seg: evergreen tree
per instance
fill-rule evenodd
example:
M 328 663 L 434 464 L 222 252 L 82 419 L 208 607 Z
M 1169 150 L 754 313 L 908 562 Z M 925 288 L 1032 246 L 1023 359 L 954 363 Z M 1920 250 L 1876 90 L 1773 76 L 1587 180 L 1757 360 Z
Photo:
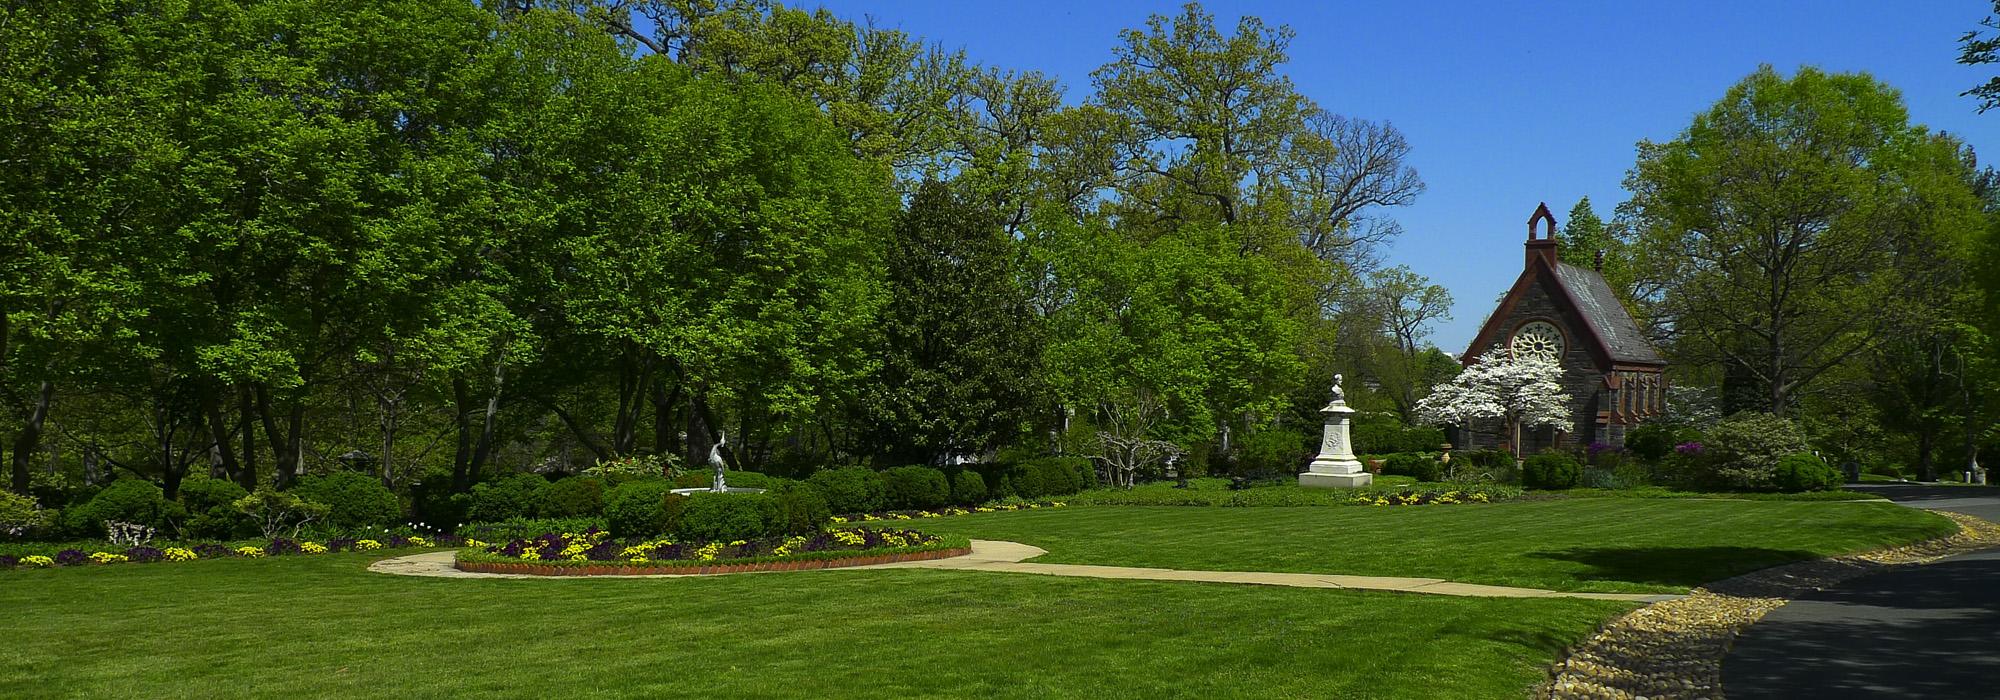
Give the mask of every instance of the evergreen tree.
M 939 463 L 950 456 L 983 452 L 1018 434 L 1036 396 L 1040 366 L 1039 322 L 1030 311 L 1028 296 L 1013 274 L 1013 243 L 1002 231 L 999 214 L 953 195 L 943 183 L 925 182 L 895 226 L 887 258 L 887 285 L 891 298 L 882 315 L 882 363 L 865 399 L 874 441 L 883 456 L 897 463 Z
M 1596 268 L 1596 256 L 1601 252 L 1609 255 L 1614 244 L 1605 223 L 1595 212 L 1587 195 L 1570 210 L 1568 218 L 1557 234 L 1561 262 L 1588 269 Z

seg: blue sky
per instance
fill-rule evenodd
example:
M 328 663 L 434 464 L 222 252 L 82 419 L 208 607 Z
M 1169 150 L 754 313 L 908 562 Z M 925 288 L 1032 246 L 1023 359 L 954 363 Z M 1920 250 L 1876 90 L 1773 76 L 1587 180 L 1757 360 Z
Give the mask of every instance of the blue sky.
M 1978 116 L 1973 100 L 1958 94 L 1994 74 L 1956 64 L 1958 38 L 1994 8 L 1988 0 L 1797 1 L 1677 2 L 1205 2 L 1226 28 L 1244 14 L 1297 30 L 1286 72 L 1304 94 L 1335 113 L 1393 123 L 1413 144 L 1412 162 L 1429 187 L 1416 203 L 1394 213 L 1407 232 L 1388 247 L 1388 258 L 1448 286 L 1457 301 L 1453 319 L 1440 325 L 1432 340 L 1457 353 L 1520 270 L 1525 222 L 1537 203 L 1547 201 L 1560 220 L 1585 195 L 1605 218 L 1627 196 L 1620 185 L 1640 139 L 1668 140 L 1735 82 L 1764 62 L 1787 72 L 1805 63 L 1834 71 L 1865 71 L 1902 91 L 1914 122 L 1959 135 L 1991 162 L 2000 162 L 2000 110 Z M 1089 73 L 1110 59 L 1118 30 L 1141 26 L 1149 14 L 1175 12 L 1179 3 L 1119 0 L 974 2 L 943 0 L 805 0 L 801 6 L 824 6 L 841 16 L 904 31 L 966 52 L 981 64 L 1040 71 L 1064 82 L 1073 103 L 1090 95 Z

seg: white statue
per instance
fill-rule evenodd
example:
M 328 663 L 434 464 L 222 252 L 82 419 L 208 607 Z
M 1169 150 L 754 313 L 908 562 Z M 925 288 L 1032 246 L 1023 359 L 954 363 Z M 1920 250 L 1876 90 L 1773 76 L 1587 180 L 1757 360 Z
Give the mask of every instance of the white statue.
M 726 443 L 726 432 L 718 431 L 719 441 L 712 446 L 708 461 L 714 469 L 714 476 L 711 490 L 718 493 L 725 492 L 726 488 L 724 477 L 726 462 L 722 450 Z
M 1337 373 L 1334 378 L 1331 390 L 1332 402 L 1337 403 L 1344 403 L 1344 391 L 1342 387 L 1343 375 Z

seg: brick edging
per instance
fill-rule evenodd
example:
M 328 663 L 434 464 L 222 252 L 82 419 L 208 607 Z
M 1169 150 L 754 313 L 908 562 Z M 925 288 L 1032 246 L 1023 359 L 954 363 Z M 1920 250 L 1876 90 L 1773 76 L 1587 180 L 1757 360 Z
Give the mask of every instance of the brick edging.
M 546 576 L 649 575 L 697 575 L 810 570 L 932 560 L 961 556 L 972 553 L 969 547 L 839 558 L 690 566 L 637 566 L 608 563 L 579 566 L 567 566 L 518 562 L 472 562 L 454 560 L 453 567 L 459 570 L 476 573 L 513 574 Z

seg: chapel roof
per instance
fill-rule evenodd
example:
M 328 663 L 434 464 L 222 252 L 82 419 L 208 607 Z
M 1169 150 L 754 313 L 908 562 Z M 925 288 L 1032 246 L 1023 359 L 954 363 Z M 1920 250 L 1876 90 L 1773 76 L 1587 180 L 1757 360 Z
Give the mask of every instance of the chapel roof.
M 1663 364 L 1664 360 L 1644 337 L 1637 325 L 1603 276 L 1596 271 L 1558 262 L 1555 267 L 1557 282 L 1568 291 L 1576 303 L 1579 313 L 1594 332 L 1614 362 Z

